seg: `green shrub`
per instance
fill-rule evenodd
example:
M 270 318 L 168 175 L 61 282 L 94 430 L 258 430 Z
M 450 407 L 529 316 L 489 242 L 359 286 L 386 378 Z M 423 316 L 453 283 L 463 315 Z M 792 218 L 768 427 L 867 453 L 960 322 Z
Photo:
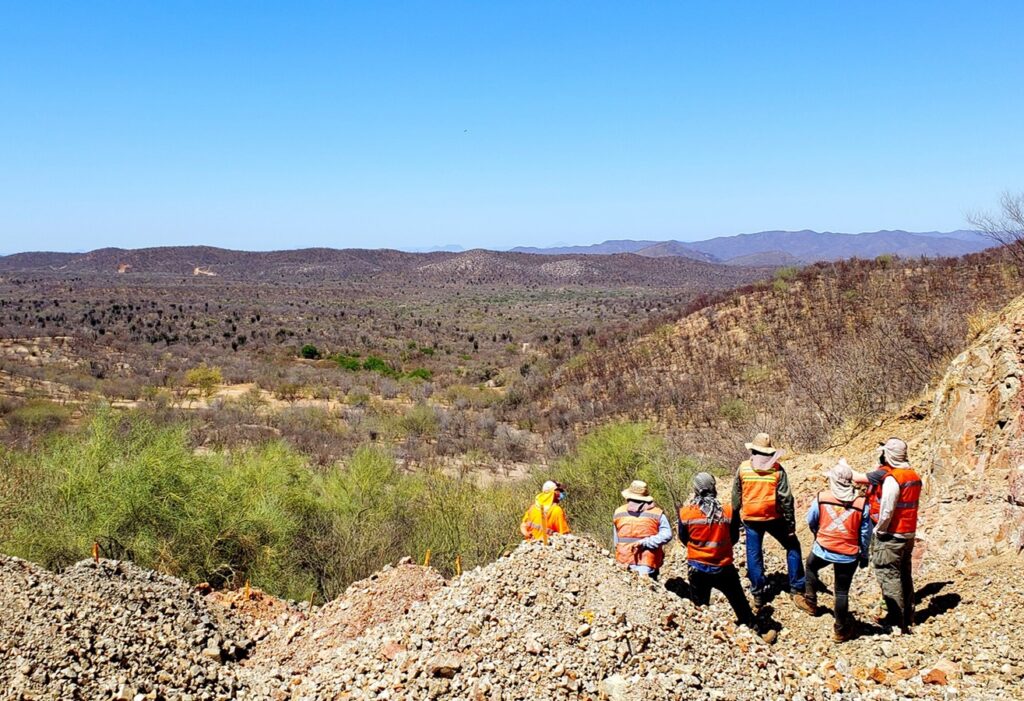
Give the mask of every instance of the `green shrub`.
M 66 423 L 70 419 L 72 411 L 67 407 L 45 399 L 36 399 L 11 409 L 6 415 L 6 420 L 10 426 L 23 429 L 36 434 L 49 432 L 58 428 Z
M 400 427 L 408 434 L 424 437 L 436 435 L 439 422 L 435 410 L 425 403 L 421 401 L 408 410 L 400 420 Z
M 620 492 L 637 478 L 647 482 L 657 502 L 669 515 L 689 496 L 690 480 L 697 469 L 696 464 L 688 460 L 672 461 L 664 439 L 654 433 L 650 426 L 643 424 L 623 423 L 609 425 L 596 430 L 582 439 L 575 454 L 560 461 L 552 471 L 555 478 L 566 486 L 569 497 L 564 504 L 574 532 L 588 534 L 610 545 L 613 512 L 623 501 Z
M 723 401 L 719 406 L 719 412 L 722 417 L 732 425 L 738 425 L 749 418 L 752 412 L 748 404 L 740 398 L 732 398 Z
M 427 381 L 431 380 L 433 373 L 429 370 L 425 368 L 417 368 L 405 374 L 405 378 L 415 379 L 419 379 Z
M 332 357 L 334 360 L 342 369 L 350 371 L 357 371 L 362 369 L 362 364 L 357 356 L 350 356 L 342 354 L 338 354 Z
M 376 372 L 384 376 L 393 377 L 398 375 L 397 371 L 389 365 L 386 361 L 379 357 L 371 355 L 366 358 L 362 365 L 362 369 L 369 371 Z
M 318 359 L 322 356 L 316 346 L 312 344 L 304 344 L 300 350 L 300 357 L 307 359 Z

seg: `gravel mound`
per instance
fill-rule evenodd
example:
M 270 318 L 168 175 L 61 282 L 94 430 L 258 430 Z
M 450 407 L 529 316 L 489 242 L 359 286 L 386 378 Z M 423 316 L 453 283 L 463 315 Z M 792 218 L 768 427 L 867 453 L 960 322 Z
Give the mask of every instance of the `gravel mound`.
M 246 656 L 253 645 L 239 624 L 223 610 L 215 612 L 186 583 L 124 562 L 85 560 L 58 575 L 16 558 L 0 555 L 0 699 L 181 699 L 252 698 L 235 676 L 232 661 Z
M 282 681 L 274 691 L 283 698 L 498 699 L 587 699 L 712 698 L 775 699 L 791 695 L 795 682 L 782 674 L 770 649 L 748 629 L 734 627 L 730 615 L 696 609 L 687 601 L 618 567 L 607 552 L 591 540 L 570 536 L 553 539 L 551 546 L 524 542 L 510 556 L 457 578 L 427 601 L 412 606 L 406 615 L 370 629 L 362 637 L 333 646 L 323 643 L 317 660 L 304 672 L 289 667 L 286 659 L 272 676 Z
M 429 598 L 445 585 L 445 580 L 436 570 L 404 562 L 396 566 L 388 566 L 367 578 L 351 584 L 341 597 L 326 604 L 305 621 L 279 620 L 278 625 L 259 645 L 248 665 L 270 664 L 277 666 L 286 665 L 293 671 L 305 670 L 314 665 L 330 663 L 330 653 L 340 644 L 359 637 L 371 627 L 389 622 L 408 613 L 412 606 Z

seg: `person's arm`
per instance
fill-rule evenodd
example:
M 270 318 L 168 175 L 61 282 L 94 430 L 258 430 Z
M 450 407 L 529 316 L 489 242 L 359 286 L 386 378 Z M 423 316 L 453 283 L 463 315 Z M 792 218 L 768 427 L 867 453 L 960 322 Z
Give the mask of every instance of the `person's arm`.
M 866 503 L 862 515 L 860 530 L 860 549 L 859 558 L 861 566 L 866 566 L 868 561 L 869 545 L 873 525 L 870 518 L 870 506 Z
M 742 482 L 738 469 L 734 477 L 731 501 L 734 518 L 739 519 L 739 515 L 741 510 L 742 500 Z
M 531 536 L 531 530 L 529 527 L 529 521 L 530 513 L 531 509 L 528 509 L 524 515 L 521 521 L 520 528 L 521 533 L 523 537 L 529 539 Z
M 737 512 L 733 512 L 729 527 L 730 531 L 731 543 L 734 545 L 739 542 L 740 530 L 741 523 Z
M 882 486 L 882 490 L 880 500 L 879 518 L 876 527 L 877 532 L 882 534 L 887 533 L 887 529 L 892 517 L 899 494 L 899 484 L 894 477 L 889 476 L 884 479 Z
M 640 542 L 641 547 L 645 549 L 652 550 L 662 547 L 671 541 L 672 537 L 672 531 L 670 522 L 666 514 L 662 513 L 659 519 L 659 530 L 657 534 L 646 538 Z
M 688 526 L 682 520 L 678 520 L 678 529 L 679 539 L 685 546 L 689 540 Z
M 776 489 L 776 503 L 784 521 L 787 523 L 790 533 L 795 533 L 796 529 L 795 510 L 794 499 L 790 487 L 787 474 L 784 469 L 780 469 L 780 475 Z
M 812 533 L 817 534 L 819 527 L 820 513 L 817 498 L 811 504 L 806 516 L 807 523 Z
M 570 533 L 569 525 L 568 525 L 564 510 L 556 504 L 552 509 L 551 517 L 548 526 L 551 531 L 560 534 L 566 534 Z

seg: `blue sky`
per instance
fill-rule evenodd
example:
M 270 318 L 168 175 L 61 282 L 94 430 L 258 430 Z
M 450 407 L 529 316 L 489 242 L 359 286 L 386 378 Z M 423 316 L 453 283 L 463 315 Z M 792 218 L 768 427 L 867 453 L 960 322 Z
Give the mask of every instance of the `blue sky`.
M 964 227 L 964 212 L 994 207 L 1002 190 L 1024 191 L 1024 53 L 1019 49 L 1024 2 L 923 2 L 509 2 L 128 2 L 20 3 L 1 1 L 0 21 L 0 252 L 205 244 L 254 250 L 308 246 L 419 247 L 448 244 L 492 247 L 597 242 L 608 238 L 691 239 L 776 228 L 857 231 L 881 229 L 946 230 Z

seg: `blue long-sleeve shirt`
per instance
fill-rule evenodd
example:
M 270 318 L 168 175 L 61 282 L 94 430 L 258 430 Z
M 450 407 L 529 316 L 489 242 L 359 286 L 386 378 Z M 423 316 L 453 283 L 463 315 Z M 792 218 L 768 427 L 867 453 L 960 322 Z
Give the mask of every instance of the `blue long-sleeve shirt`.
M 828 562 L 837 563 L 850 563 L 859 560 L 867 560 L 869 543 L 873 526 L 870 517 L 870 506 L 865 503 L 860 528 L 859 537 L 860 555 L 848 555 L 834 552 L 821 547 L 816 540 L 811 550 L 816 556 Z M 819 527 L 820 513 L 817 499 L 814 499 L 807 514 L 807 522 L 811 531 L 816 535 Z
M 667 544 L 672 540 L 673 535 L 670 522 L 666 514 L 662 513 L 659 519 L 659 524 L 658 533 L 643 539 L 639 543 L 640 547 L 649 550 L 655 550 L 662 547 Z M 644 574 L 652 575 L 654 571 L 646 566 L 637 564 L 635 565 L 630 565 L 630 569 L 640 572 Z M 613 525 L 613 545 L 618 546 L 618 536 L 617 531 Z

